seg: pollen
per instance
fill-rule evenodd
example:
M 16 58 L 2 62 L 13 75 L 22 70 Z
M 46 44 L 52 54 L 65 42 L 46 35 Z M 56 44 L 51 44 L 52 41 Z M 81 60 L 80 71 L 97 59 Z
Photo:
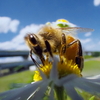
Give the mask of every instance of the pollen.
M 64 58 L 62 63 L 62 61 L 60 61 L 57 63 L 58 77 L 61 78 L 71 74 L 74 74 L 80 77 L 81 76 L 81 72 L 80 69 L 79 69 L 77 64 L 72 61 L 74 60 L 68 60 Z M 50 72 L 53 66 L 52 67 L 52 63 L 47 60 L 46 59 L 44 67 L 43 65 L 41 65 L 40 70 L 45 74 L 47 78 L 49 78 Z M 35 71 L 35 73 L 33 77 L 34 82 L 35 81 L 39 81 L 43 79 L 42 78 L 39 71 Z
M 64 59 L 63 62 L 58 62 L 58 66 L 57 67 L 59 75 L 59 78 L 61 78 L 70 74 L 75 74 L 79 76 L 81 76 L 81 74 L 79 73 L 81 73 L 80 69 L 79 69 L 77 64 L 72 61 L 74 60 L 70 60 Z

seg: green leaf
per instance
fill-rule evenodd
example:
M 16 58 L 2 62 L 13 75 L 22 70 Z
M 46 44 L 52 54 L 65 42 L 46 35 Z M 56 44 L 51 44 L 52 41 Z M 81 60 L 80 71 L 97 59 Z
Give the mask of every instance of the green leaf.
M 58 26 L 62 28 L 66 27 L 70 27 L 66 24 L 57 24 Z
M 92 96 L 92 98 L 91 96 L 89 100 L 94 100 L 95 98 L 95 96 Z

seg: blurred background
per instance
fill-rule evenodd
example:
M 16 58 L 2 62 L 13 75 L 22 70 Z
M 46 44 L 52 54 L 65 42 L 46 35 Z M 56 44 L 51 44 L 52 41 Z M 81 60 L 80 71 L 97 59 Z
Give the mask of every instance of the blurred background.
M 91 28 L 95 30 L 93 32 L 81 33 L 77 34 L 77 36 L 80 40 L 82 44 L 84 52 L 84 57 L 85 59 L 83 73 L 82 71 L 83 76 L 88 76 L 95 75 L 100 73 L 100 0 L 49 0 L 8 0 L 0 0 L 0 92 L 2 92 L 11 89 L 15 87 L 19 87 L 24 84 L 20 84 L 18 83 L 22 83 L 26 84 L 32 82 L 32 77 L 34 73 L 33 71 L 35 70 L 34 64 L 31 60 L 29 56 L 29 50 L 25 43 L 24 38 L 25 35 L 29 33 L 35 33 L 47 22 L 54 22 L 58 19 L 66 19 L 70 22 L 78 27 Z

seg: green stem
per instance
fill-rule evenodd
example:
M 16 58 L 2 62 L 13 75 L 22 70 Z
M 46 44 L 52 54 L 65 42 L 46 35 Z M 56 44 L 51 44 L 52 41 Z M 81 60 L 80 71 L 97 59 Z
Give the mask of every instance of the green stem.
M 65 100 L 64 88 L 63 87 L 59 87 L 55 85 L 55 91 L 57 100 Z

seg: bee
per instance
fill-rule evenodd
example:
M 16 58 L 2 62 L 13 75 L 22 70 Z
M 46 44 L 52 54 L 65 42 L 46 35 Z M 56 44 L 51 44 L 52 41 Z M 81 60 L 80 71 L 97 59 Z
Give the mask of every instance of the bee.
M 80 40 L 76 38 L 73 36 L 72 36 L 71 32 L 78 30 L 78 31 L 85 32 L 92 31 L 92 29 L 76 27 L 72 27 L 60 28 L 54 28 L 50 26 L 46 25 L 45 26 L 41 28 L 39 32 L 37 34 L 31 33 L 33 34 L 27 34 L 25 37 L 26 44 L 29 46 L 30 50 L 31 57 L 33 60 L 32 55 L 32 53 L 35 53 L 41 60 L 44 65 L 45 57 L 44 59 L 44 54 L 53 57 L 53 54 L 60 54 L 60 56 L 64 56 L 65 57 L 69 60 L 71 60 L 76 63 L 81 71 L 82 71 L 83 67 L 83 63 L 84 61 L 82 52 L 82 48 Z

